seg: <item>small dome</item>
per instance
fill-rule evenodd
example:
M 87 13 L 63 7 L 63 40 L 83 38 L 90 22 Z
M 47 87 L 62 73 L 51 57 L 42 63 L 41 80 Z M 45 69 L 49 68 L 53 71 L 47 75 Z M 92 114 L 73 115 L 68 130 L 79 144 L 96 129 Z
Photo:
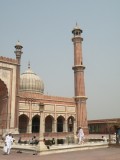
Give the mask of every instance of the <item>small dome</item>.
M 23 47 L 18 40 L 15 46 L 16 49 L 22 49 Z
M 76 22 L 76 27 L 75 25 L 74 29 L 79 29 L 80 31 L 80 28 Z
M 27 72 L 22 73 L 20 77 L 20 91 L 29 91 L 33 93 L 39 93 L 43 94 L 44 92 L 44 84 L 42 80 L 41 80 L 39 76 L 37 76 L 31 69 L 29 65 L 28 68 L 26 71 Z
M 76 22 L 76 26 L 75 26 L 72 31 L 73 35 L 76 31 L 78 32 L 79 30 L 82 34 L 82 31 Z
M 21 46 L 20 42 L 18 41 L 17 40 L 16 46 Z

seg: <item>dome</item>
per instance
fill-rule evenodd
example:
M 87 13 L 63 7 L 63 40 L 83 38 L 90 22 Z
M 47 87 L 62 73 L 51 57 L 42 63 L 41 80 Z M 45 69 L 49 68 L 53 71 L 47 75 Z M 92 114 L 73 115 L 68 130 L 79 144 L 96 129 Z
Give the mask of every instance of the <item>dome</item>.
M 73 35 L 76 31 L 78 32 L 79 30 L 82 34 L 82 31 L 78 25 L 77 26 L 77 22 L 76 25 L 73 29 L 72 31 Z
M 29 65 L 27 70 L 23 73 L 21 74 L 20 79 L 20 91 L 29 91 L 33 93 L 39 93 L 43 94 L 44 92 L 44 84 L 42 80 L 41 80 L 39 76 L 38 76 L 31 70 L 30 65 Z

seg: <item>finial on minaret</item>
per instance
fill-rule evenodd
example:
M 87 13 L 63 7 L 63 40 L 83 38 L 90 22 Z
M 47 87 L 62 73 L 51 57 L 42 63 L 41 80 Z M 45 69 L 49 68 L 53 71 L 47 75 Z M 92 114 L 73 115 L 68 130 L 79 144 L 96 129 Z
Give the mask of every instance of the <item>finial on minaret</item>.
M 30 69 L 30 60 L 28 63 L 28 69 Z

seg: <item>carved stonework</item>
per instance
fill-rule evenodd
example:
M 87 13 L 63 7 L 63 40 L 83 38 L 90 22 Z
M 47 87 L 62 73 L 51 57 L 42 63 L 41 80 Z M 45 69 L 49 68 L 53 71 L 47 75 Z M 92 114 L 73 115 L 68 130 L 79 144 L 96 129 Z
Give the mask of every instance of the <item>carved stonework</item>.
M 57 119 L 60 115 L 61 116 L 65 118 L 65 114 L 57 114 Z
M 0 56 L 0 61 L 4 62 L 4 63 L 8 62 L 7 63 L 17 64 L 18 63 L 16 59 L 14 59 L 6 57 Z
M 24 103 L 19 103 L 19 109 L 22 110 L 27 110 L 25 109 L 29 110 L 29 105 L 25 105 Z
M 65 112 L 65 106 L 58 106 L 57 104 L 56 109 L 57 112 L 61 111 Z
M 45 105 L 45 111 L 54 111 L 54 105 Z
M 68 119 L 69 117 L 73 117 L 75 120 L 75 115 L 71 114 L 68 114 L 66 118 Z
M 51 116 L 54 120 L 54 114 L 46 113 L 45 115 L 45 119 L 47 116 Z
M 75 107 L 67 107 L 67 112 L 75 112 Z
M 4 78 L 8 78 L 8 71 L 4 70 L 1 68 L 0 69 L 0 78 L 1 76 L 4 80 Z

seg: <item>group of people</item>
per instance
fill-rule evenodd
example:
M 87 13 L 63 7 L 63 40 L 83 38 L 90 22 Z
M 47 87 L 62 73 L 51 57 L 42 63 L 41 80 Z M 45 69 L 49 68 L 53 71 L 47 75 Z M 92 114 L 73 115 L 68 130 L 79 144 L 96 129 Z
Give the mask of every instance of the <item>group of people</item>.
M 6 154 L 10 154 L 11 148 L 14 141 L 14 139 L 11 133 L 10 133 L 6 134 L 6 135 L 4 139 L 4 146 L 3 148 L 4 154 L 8 155 Z M 77 134 L 78 138 L 79 139 L 78 144 L 83 144 L 84 142 L 84 133 L 82 128 L 80 127 L 79 126 Z M 34 142 L 36 142 L 36 137 L 34 136 L 32 140 L 32 144 Z
M 6 135 L 4 139 L 4 147 L 3 148 L 4 154 L 8 155 L 9 153 L 10 155 L 10 152 L 12 145 L 14 141 L 14 139 L 11 133 L 10 133 L 6 134 Z
M 39 140 L 35 137 L 37 136 L 33 136 L 31 140 L 28 142 L 33 145 L 37 145 L 39 142 Z

